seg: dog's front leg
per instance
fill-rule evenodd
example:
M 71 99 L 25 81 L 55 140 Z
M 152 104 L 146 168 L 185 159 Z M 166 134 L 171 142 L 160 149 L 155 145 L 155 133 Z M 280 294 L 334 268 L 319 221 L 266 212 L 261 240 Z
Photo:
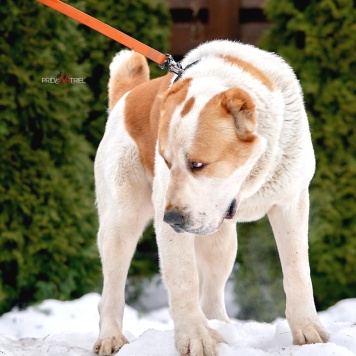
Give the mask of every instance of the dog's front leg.
M 171 315 L 173 319 L 175 328 L 175 344 L 178 351 L 181 355 L 212 356 L 217 355 L 217 343 L 224 342 L 223 338 L 214 330 L 209 327 L 206 319 L 201 309 L 199 301 L 199 283 L 194 250 L 194 235 L 185 233 L 179 234 L 174 232 L 171 227 L 163 222 L 162 217 L 157 217 L 155 225 L 160 256 L 160 264 L 162 275 L 168 290 Z
M 126 279 L 131 260 L 135 250 L 137 242 L 151 216 L 152 212 L 151 203 L 148 199 L 149 195 L 144 186 L 134 186 L 135 180 L 129 179 L 126 185 L 107 194 L 102 190 L 102 194 L 98 198 L 99 215 L 100 225 L 98 236 L 98 245 L 102 262 L 104 281 L 102 296 L 98 306 L 100 317 L 100 332 L 99 337 L 94 346 L 94 351 L 101 356 L 105 356 L 110 355 L 118 350 L 128 342 L 123 333 L 123 318 L 125 303 L 125 295 L 124 291 Z M 113 196 L 118 200 L 111 199 Z M 138 174 L 135 179 L 138 180 Z
M 298 345 L 322 342 L 327 342 L 329 335 L 318 319 L 314 302 L 308 255 L 308 231 L 309 199 L 308 190 L 304 189 L 301 193 L 298 199 L 293 203 L 287 206 L 275 205 L 268 214 L 269 219 L 274 233 L 280 257 L 283 273 L 283 283 L 286 296 L 286 316 L 292 332 L 293 338 L 293 343 Z

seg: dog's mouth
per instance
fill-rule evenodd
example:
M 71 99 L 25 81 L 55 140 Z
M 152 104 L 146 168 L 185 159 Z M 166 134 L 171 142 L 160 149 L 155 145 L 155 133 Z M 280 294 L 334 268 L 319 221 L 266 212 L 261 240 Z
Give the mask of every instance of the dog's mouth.
M 225 217 L 225 219 L 233 219 L 234 215 L 235 216 L 237 208 L 237 202 L 234 198 L 226 212 Z
M 168 223 L 175 232 L 180 234 L 186 232 L 193 234 L 200 235 L 206 235 L 212 233 L 218 229 L 223 223 L 225 219 L 229 220 L 233 219 L 236 213 L 238 205 L 236 199 L 233 199 L 231 203 L 227 209 L 222 220 L 217 228 L 212 225 L 207 224 L 203 220 L 196 224 L 192 224 L 192 225 L 188 223 L 184 224 L 173 223 L 169 223 L 168 218 L 168 213 L 164 220 L 167 224 Z M 188 218 L 186 221 L 190 221 Z

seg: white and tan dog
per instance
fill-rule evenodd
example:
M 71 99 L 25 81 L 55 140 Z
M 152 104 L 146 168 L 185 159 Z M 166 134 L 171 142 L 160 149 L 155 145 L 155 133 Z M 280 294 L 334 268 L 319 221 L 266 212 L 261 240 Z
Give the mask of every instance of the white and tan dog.
M 308 257 L 308 218 L 309 208 L 308 185 L 314 173 L 315 163 L 309 128 L 300 86 L 291 68 L 278 56 L 241 43 L 226 41 L 213 41 L 202 45 L 188 53 L 181 65 L 188 67 L 179 79 L 172 74 L 149 81 L 149 72 L 145 57 L 130 51 L 121 51 L 110 64 L 109 99 L 109 116 L 104 137 L 99 147 L 95 163 L 96 192 L 100 223 L 98 242 L 103 266 L 104 286 L 99 308 L 100 316 L 100 335 L 94 350 L 101 355 L 109 355 L 123 346 L 127 341 L 122 332 L 125 282 L 129 266 L 139 238 L 148 222 L 154 217 L 162 275 L 168 290 L 171 314 L 174 321 L 176 348 L 181 355 L 217 355 L 217 343 L 224 342 L 223 338 L 208 326 L 207 319 L 229 320 L 224 307 L 224 286 L 234 264 L 237 249 L 236 222 L 254 221 L 268 214 L 277 244 L 284 276 L 284 288 L 286 295 L 286 314 L 295 344 L 326 342 L 329 335 L 318 320 L 314 304 Z

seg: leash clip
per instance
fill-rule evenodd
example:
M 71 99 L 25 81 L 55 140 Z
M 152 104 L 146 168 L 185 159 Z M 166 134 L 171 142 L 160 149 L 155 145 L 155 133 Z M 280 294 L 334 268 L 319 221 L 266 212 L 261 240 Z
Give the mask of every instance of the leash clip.
M 158 66 L 162 69 L 167 69 L 169 73 L 170 72 L 175 73 L 179 77 L 183 74 L 184 70 L 179 62 L 177 63 L 170 54 L 166 54 L 166 59 L 162 65 L 160 65 Z

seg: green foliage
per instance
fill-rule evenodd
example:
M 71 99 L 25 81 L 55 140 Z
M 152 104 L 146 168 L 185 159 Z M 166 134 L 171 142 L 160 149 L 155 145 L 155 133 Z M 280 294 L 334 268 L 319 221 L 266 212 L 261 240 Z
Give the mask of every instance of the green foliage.
M 352 0 L 295 1 L 289 0 L 269 0 L 266 5 L 266 14 L 273 24 L 271 29 L 266 35 L 262 43 L 263 48 L 279 53 L 291 64 L 300 79 L 304 92 L 317 160 L 317 171 L 311 186 L 310 253 L 312 276 L 317 307 L 324 309 L 342 298 L 355 297 L 356 276 L 355 272 L 356 260 L 356 188 L 355 184 L 356 170 L 356 138 L 355 129 L 356 103 L 355 99 L 356 85 L 353 75 L 356 70 L 355 44 L 356 40 L 356 9 Z
M 89 103 L 92 97 L 87 85 L 42 84 L 42 77 L 54 77 L 59 70 L 71 77 L 85 77 L 88 67 L 84 64 L 78 64 L 77 48 L 84 48 L 85 42 L 76 25 L 39 4 L 22 1 L 17 3 L 8 0 L 1 8 L 3 33 L 0 39 L 1 66 L 0 103 L 1 126 L 0 147 L 0 271 L 0 313 L 16 305 L 24 306 L 31 302 L 50 297 L 63 298 L 76 297 L 96 286 L 95 281 L 101 274 L 94 242 L 96 226 L 93 192 L 92 164 L 90 157 L 92 149 L 80 132 L 83 120 L 88 113 Z
M 107 0 L 102 1 L 92 0 L 86 0 L 85 6 L 79 7 L 83 3 L 78 3 L 77 7 L 100 20 L 159 51 L 165 53 L 167 49 L 168 45 L 169 30 L 170 20 L 167 6 L 165 2 L 157 0 L 123 0 L 119 2 L 115 2 Z M 93 92 L 95 100 L 91 102 L 90 114 L 86 120 L 84 132 L 86 136 L 96 149 L 103 135 L 107 118 L 107 111 L 103 108 L 107 108 L 107 85 L 109 77 L 109 64 L 116 53 L 125 47 L 83 25 L 79 29 L 87 41 L 87 45 L 80 54 L 83 61 L 86 60 L 90 63 L 89 72 L 88 84 Z M 151 76 L 154 77 L 165 74 L 155 63 L 149 61 L 151 72 Z
M 92 162 L 96 148 L 104 130 L 106 120 L 108 67 L 112 57 L 121 48 L 112 41 L 41 4 L 22 0 L 15 2 L 5 0 L 0 9 L 2 21 L 2 33 L 0 43 L 0 144 L 0 314 L 16 305 L 22 306 L 47 298 L 67 299 L 77 297 L 88 291 L 98 288 L 102 280 L 98 255 L 95 243 L 97 220 L 94 204 Z M 114 2 L 87 0 L 83 9 L 83 3 L 72 1 L 71 5 L 82 9 L 146 42 L 157 49 L 164 49 L 168 33 L 168 18 L 166 7 L 153 1 L 121 1 L 119 5 Z M 70 77 L 85 77 L 86 84 L 42 84 L 42 78 L 55 77 L 59 71 Z M 137 274 L 146 266 L 136 265 Z
M 240 308 L 240 313 L 236 316 L 240 319 L 252 319 L 267 322 L 274 320 L 277 316 L 284 317 L 285 299 L 282 283 L 282 273 L 277 250 L 272 231 L 267 218 L 265 218 L 257 222 L 245 224 L 237 224 L 239 245 L 237 259 L 237 267 L 234 275 L 235 281 L 235 288 L 236 302 Z

